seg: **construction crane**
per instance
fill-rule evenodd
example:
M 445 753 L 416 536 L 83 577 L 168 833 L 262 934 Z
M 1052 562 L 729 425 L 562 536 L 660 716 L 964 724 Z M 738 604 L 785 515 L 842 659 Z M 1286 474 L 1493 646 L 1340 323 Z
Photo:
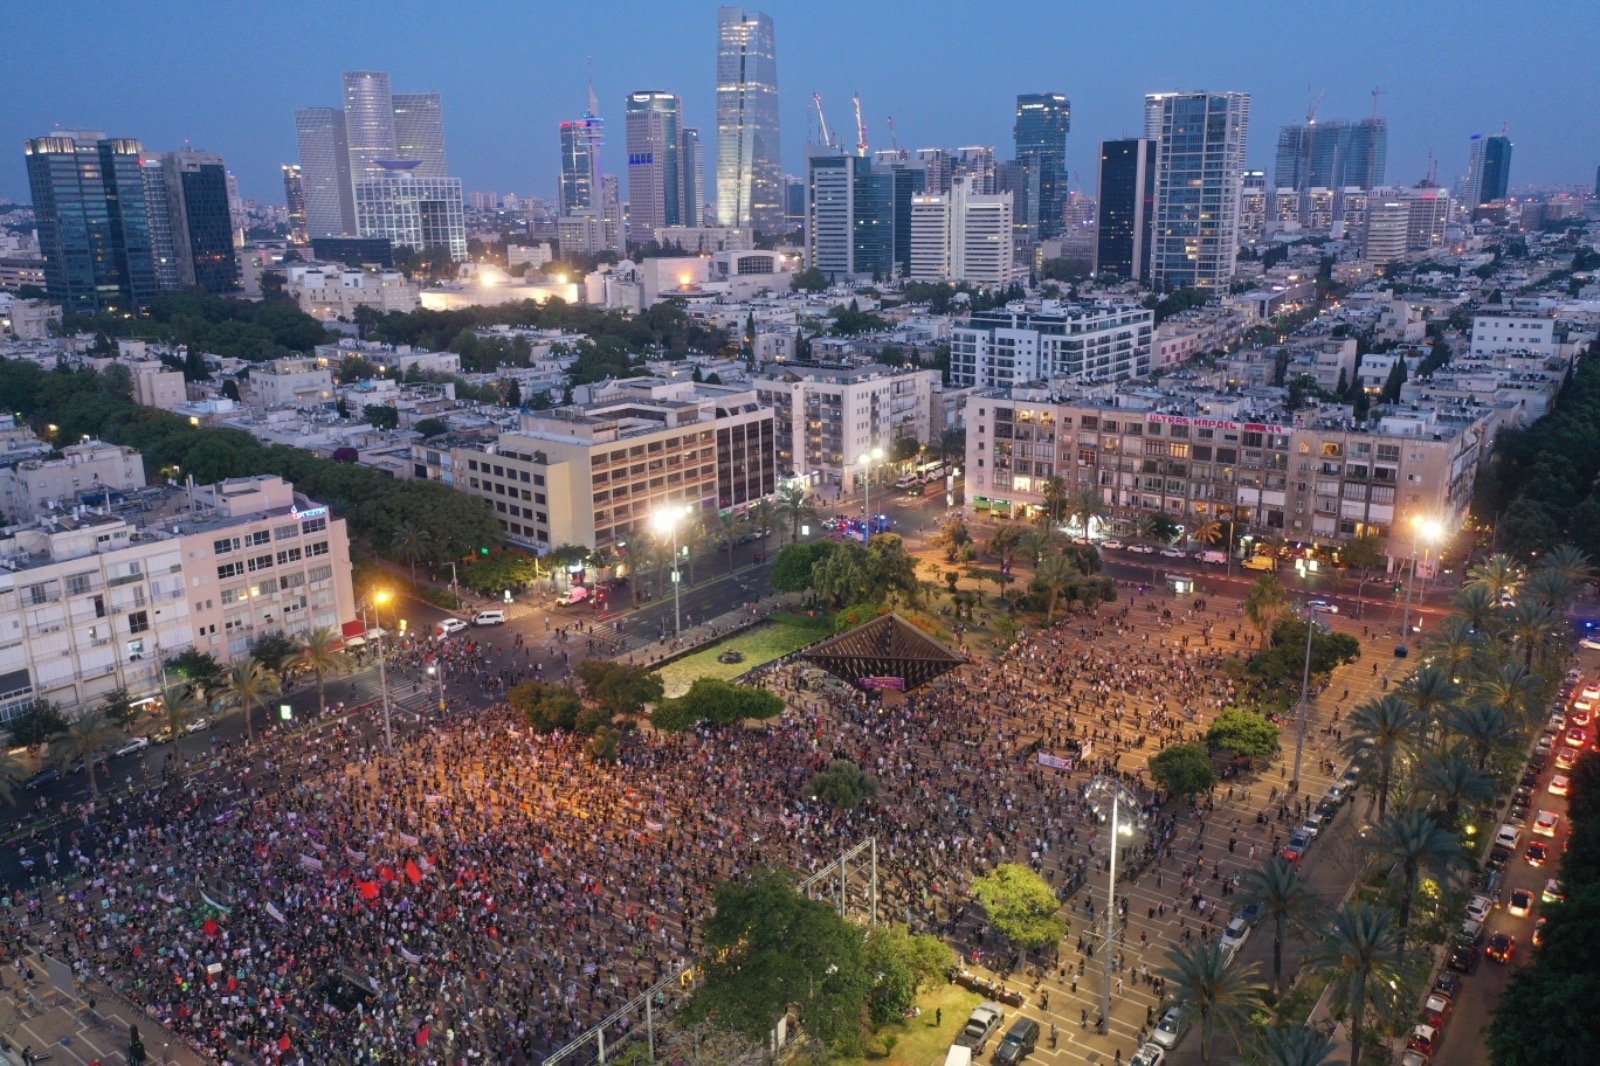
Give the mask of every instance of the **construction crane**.
M 891 146 L 896 153 L 899 153 L 900 147 L 898 143 L 897 134 L 894 121 L 892 116 L 886 116 L 885 120 L 891 137 Z
M 858 156 L 866 157 L 868 150 L 868 145 L 865 126 L 863 121 L 859 93 L 853 93 L 852 97 L 857 135 L 857 141 L 856 148 Z
M 834 146 L 835 142 L 829 131 L 824 112 L 822 95 L 818 92 L 813 92 L 813 99 L 819 124 L 822 143 L 828 146 Z

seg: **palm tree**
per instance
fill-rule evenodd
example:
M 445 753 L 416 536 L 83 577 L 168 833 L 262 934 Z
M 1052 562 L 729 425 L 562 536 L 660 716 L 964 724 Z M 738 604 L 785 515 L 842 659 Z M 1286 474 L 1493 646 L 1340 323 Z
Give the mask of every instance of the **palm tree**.
M 1540 562 L 1538 570 L 1553 572 L 1575 587 L 1578 596 L 1584 595 L 1596 580 L 1597 572 L 1585 553 L 1572 545 L 1563 544 L 1553 548 Z
M 176 778 L 181 781 L 185 771 L 185 765 L 179 741 L 191 723 L 196 720 L 203 705 L 203 695 L 188 684 L 167 685 L 160 693 L 162 721 L 165 729 L 172 739 Z
M 734 568 L 734 551 L 737 545 L 737 539 L 743 529 L 744 524 L 735 513 L 731 511 L 718 513 L 711 523 L 711 531 L 715 535 L 717 542 L 727 553 L 729 572 Z
M 1560 570 L 1540 568 L 1532 572 L 1520 588 L 1521 599 L 1547 606 L 1558 615 L 1564 614 L 1573 601 L 1581 594 L 1582 586 L 1570 580 Z
M 1476 768 L 1481 774 L 1484 770 L 1493 751 L 1514 745 L 1518 739 L 1516 728 L 1499 707 L 1489 705 L 1477 704 L 1457 710 L 1451 718 L 1451 729 L 1472 751 L 1476 759 Z
M 1059 549 L 1059 535 L 1053 531 L 1041 529 L 1024 530 L 1017 542 L 1017 551 L 1027 561 L 1030 568 L 1037 567 L 1045 556 Z
M 235 663 L 227 673 L 222 694 L 228 704 L 242 711 L 246 725 L 247 743 L 253 743 L 253 712 L 263 699 L 280 691 L 278 677 L 255 659 L 246 659 Z
M 1054 611 L 1060 594 L 1068 589 L 1080 574 L 1073 559 L 1063 554 L 1045 555 L 1038 565 L 1035 576 L 1044 586 L 1047 598 L 1046 626 L 1053 622 Z
M 415 580 L 416 563 L 429 556 L 428 536 L 409 520 L 400 523 L 394 530 L 390 539 L 390 548 L 397 560 L 405 563 L 409 566 L 413 583 Z
M 1478 587 L 1488 592 L 1491 599 L 1497 602 L 1503 596 L 1509 593 L 1524 578 L 1524 568 L 1512 558 L 1502 553 L 1489 556 L 1483 563 L 1469 570 L 1467 588 Z
M 1507 622 L 1508 631 L 1514 643 L 1522 648 L 1524 665 L 1531 671 L 1536 660 L 1541 660 L 1550 646 L 1561 637 L 1562 621 L 1548 605 L 1525 599 L 1520 601 L 1511 609 Z
M 1257 580 L 1250 589 L 1244 603 L 1244 614 L 1261 635 L 1263 648 L 1275 622 L 1286 608 L 1286 597 L 1282 586 L 1272 574 L 1266 574 Z
M 761 499 L 751 506 L 748 513 L 752 524 L 757 530 L 771 530 L 776 526 L 777 522 L 776 508 L 770 500 Z
M 104 716 L 97 711 L 89 711 L 72 720 L 61 738 L 64 745 L 59 756 L 60 761 L 67 764 L 81 760 L 85 767 L 90 789 L 91 803 L 98 799 L 98 785 L 96 771 L 102 755 L 124 737 Z
M 1490 632 L 1496 623 L 1499 608 L 1497 597 L 1484 585 L 1467 585 L 1462 588 L 1451 601 L 1451 605 L 1472 631 L 1480 633 Z
M 1224 533 L 1223 523 L 1217 520 L 1211 520 L 1201 525 L 1191 533 L 1191 540 L 1207 547 L 1212 547 L 1222 540 Z
M 1347 719 L 1344 749 L 1347 755 L 1360 758 L 1370 750 L 1378 761 L 1378 818 L 1382 818 L 1386 812 L 1389 791 L 1392 783 L 1396 759 L 1415 748 L 1420 740 L 1423 721 L 1414 706 L 1397 694 L 1390 694 L 1357 706 Z
M 1438 730 L 1442 738 L 1448 713 L 1454 706 L 1461 691 L 1448 672 L 1434 665 L 1427 665 L 1418 670 L 1406 683 L 1401 690 L 1401 694 L 1416 710 L 1421 720 L 1421 727 L 1426 733 Z
M 1168 948 L 1164 953 L 1170 964 L 1157 972 L 1170 983 L 1174 1001 L 1200 1022 L 1202 1040 L 1201 1051 L 1202 1062 L 1209 1065 L 1212 1038 L 1219 1027 L 1237 1035 L 1262 999 L 1262 987 L 1253 982 L 1255 965 L 1229 966 L 1230 957 L 1216 940 L 1206 938 Z
M 1043 503 L 1042 517 L 1048 529 L 1053 529 L 1060 524 L 1069 504 L 1069 492 L 1067 482 L 1059 476 L 1051 476 L 1046 481 L 1042 489 Z
M 1147 511 L 1139 517 L 1137 525 L 1139 535 L 1147 540 L 1162 544 L 1170 544 L 1177 536 L 1181 530 L 1177 522 L 1164 510 Z
M 1474 804 L 1491 800 L 1495 794 L 1494 781 L 1475 765 L 1457 748 L 1443 753 L 1424 756 L 1417 769 L 1416 780 L 1417 791 L 1433 797 L 1433 809 L 1443 808 L 1444 826 L 1455 827 L 1462 803 Z
M 4 751 L 0 751 L 0 800 L 9 805 L 15 801 L 15 789 L 27 776 L 26 770 L 20 761 Z
M 1329 1058 L 1335 1049 L 1332 1035 L 1305 1025 L 1289 1025 L 1266 1028 L 1259 1031 L 1253 1045 L 1246 1050 L 1247 1061 L 1256 1066 L 1342 1066 L 1342 1062 L 1330 1062 Z
M 1442 827 L 1425 811 L 1411 810 L 1388 815 L 1373 827 L 1367 844 L 1379 855 L 1400 865 L 1403 875 L 1396 933 L 1397 946 L 1403 951 L 1413 904 L 1421 873 L 1424 867 L 1442 879 L 1467 858 L 1452 833 Z
M 1343 1005 L 1349 1021 L 1352 1049 L 1351 1066 L 1360 1066 L 1365 1018 L 1369 1007 L 1376 1007 L 1383 1016 L 1391 1015 L 1396 1001 L 1390 990 L 1399 984 L 1402 962 L 1394 925 L 1394 913 L 1390 908 L 1365 902 L 1351 902 L 1335 912 L 1323 933 L 1311 943 L 1304 961 L 1309 968 L 1328 975 L 1335 995 Z
M 1105 516 L 1108 512 L 1102 497 L 1096 489 L 1084 487 L 1072 492 L 1068 511 L 1069 517 L 1076 521 L 1084 537 L 1088 536 L 1091 521 Z
M 347 668 L 348 660 L 342 653 L 342 641 L 338 632 L 328 627 L 317 627 L 301 634 L 293 661 L 295 667 L 309 672 L 315 677 L 319 703 L 319 716 L 326 716 L 325 677 L 343 672 Z
M 1430 643 L 1431 656 L 1448 671 L 1452 678 L 1458 678 L 1464 668 L 1482 648 L 1482 640 L 1466 618 L 1459 614 L 1452 614 L 1441 624 L 1437 634 Z
M 811 502 L 810 497 L 804 485 L 797 482 L 792 482 L 779 489 L 773 507 L 776 519 L 789 527 L 791 543 L 799 539 L 801 526 L 819 520 L 819 511 Z
M 1317 903 L 1297 865 L 1279 856 L 1273 856 L 1260 868 L 1242 871 L 1240 888 L 1241 904 L 1259 904 L 1264 915 L 1272 920 L 1274 931 L 1273 954 L 1273 990 L 1280 998 L 1283 993 L 1283 947 L 1290 925 L 1303 925 L 1315 910 Z

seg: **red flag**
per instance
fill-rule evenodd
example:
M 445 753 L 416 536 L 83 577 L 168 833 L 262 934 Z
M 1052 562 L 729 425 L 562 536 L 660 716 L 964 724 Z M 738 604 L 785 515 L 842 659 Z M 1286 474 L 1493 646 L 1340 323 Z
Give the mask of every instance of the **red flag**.
M 380 865 L 378 872 L 381 880 L 386 883 L 391 882 L 397 877 L 394 869 L 386 865 Z
M 278 1045 L 281 1052 L 288 1052 L 291 1048 L 291 1042 L 288 1036 L 285 1034 L 279 1038 Z
M 208 936 L 215 937 L 220 932 L 220 927 L 214 919 L 207 918 L 203 924 L 203 932 Z
M 380 893 L 380 887 L 377 882 L 369 881 L 363 881 L 358 883 L 361 897 L 365 900 L 371 900 L 377 898 Z
M 405 872 L 408 879 L 414 884 L 419 884 L 423 878 L 423 873 L 414 860 L 408 859 L 405 866 Z
M 428 1043 L 430 1036 L 430 1026 L 424 1025 L 416 1032 L 415 1041 L 416 1046 L 421 1047 Z

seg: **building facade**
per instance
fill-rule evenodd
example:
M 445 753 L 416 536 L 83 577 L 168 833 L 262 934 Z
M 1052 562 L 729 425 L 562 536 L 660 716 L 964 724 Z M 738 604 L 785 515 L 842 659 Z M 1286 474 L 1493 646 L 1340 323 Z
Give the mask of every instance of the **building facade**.
M 408 247 L 419 253 L 445 251 L 457 263 L 467 261 L 467 247 L 464 204 L 460 178 L 419 178 L 407 170 L 389 169 L 380 177 L 363 179 L 355 184 L 357 231 L 361 237 L 388 239 L 394 247 Z
M 603 123 L 598 117 L 591 115 L 581 119 L 562 121 L 559 126 L 560 153 L 560 170 L 558 195 L 561 212 L 567 214 L 598 207 L 599 182 L 598 177 L 599 151 Z
M 950 380 L 955 387 L 1005 388 L 1062 378 L 1080 382 L 1110 382 L 1141 376 L 1149 372 L 1154 328 L 1153 311 L 1134 305 L 1064 305 L 1049 300 L 1036 303 L 1018 304 L 973 314 L 967 323 L 951 329 Z
M 1276 187 L 1293 189 L 1357 187 L 1367 189 L 1385 184 L 1387 129 L 1386 118 L 1373 118 L 1355 122 L 1327 120 L 1306 124 L 1292 124 L 1281 127 L 1277 144 L 1273 179 Z
M 383 176 L 383 163 L 399 159 L 393 98 L 389 75 L 379 71 L 347 71 L 342 73 L 342 82 L 349 171 L 353 189 L 360 181 Z
M 1146 96 L 1146 136 L 1157 141 L 1156 192 L 1153 226 L 1151 282 L 1158 287 L 1183 286 L 1225 289 L 1235 270 L 1239 240 L 1238 218 L 1250 101 L 1248 94 L 1236 92 L 1155 93 Z
M 415 173 L 421 178 L 443 178 L 448 177 L 442 117 L 441 94 L 430 93 L 393 93 L 392 101 L 397 159 L 418 161 Z
M 349 166 L 345 114 L 337 108 L 315 107 L 297 110 L 295 114 L 297 142 L 304 192 L 307 232 L 311 237 L 353 235 L 356 231 L 353 188 Z
M 771 16 L 736 6 L 719 6 L 716 77 L 717 135 L 716 196 L 718 223 L 723 226 L 750 227 L 761 233 L 783 232 L 782 176 L 775 35 Z
M 1097 241 L 1094 273 L 1144 281 L 1149 272 L 1155 193 L 1155 142 L 1144 137 L 1102 142 L 1100 152 Z
M 36 514 L 53 509 L 72 509 L 80 505 L 107 508 L 130 491 L 145 486 L 145 477 L 140 453 L 126 447 L 94 440 L 67 446 L 59 459 L 31 459 L 0 469 L 0 512 L 14 521 L 26 521 Z
M 681 146 L 681 100 L 676 95 L 660 91 L 640 91 L 629 94 L 625 106 L 625 122 L 630 230 L 636 240 L 649 240 L 660 227 L 682 225 L 683 192 Z
M 1023 169 L 1027 186 L 1027 211 L 1021 221 L 1029 241 L 1056 238 L 1062 232 L 1068 183 L 1066 160 L 1066 139 L 1070 130 L 1071 104 L 1063 93 L 1033 93 L 1017 95 L 1014 135 L 1016 159 Z
M 171 218 L 170 228 L 176 257 L 178 281 L 181 287 L 198 287 L 213 294 L 238 290 L 240 273 L 234 246 L 226 167 L 221 155 L 190 150 L 164 153 L 160 160 L 167 188 L 166 202 Z
M 306 207 L 303 169 L 300 164 L 284 164 L 281 168 L 285 194 L 289 228 L 289 238 L 292 244 L 303 245 L 308 244 L 310 240 Z

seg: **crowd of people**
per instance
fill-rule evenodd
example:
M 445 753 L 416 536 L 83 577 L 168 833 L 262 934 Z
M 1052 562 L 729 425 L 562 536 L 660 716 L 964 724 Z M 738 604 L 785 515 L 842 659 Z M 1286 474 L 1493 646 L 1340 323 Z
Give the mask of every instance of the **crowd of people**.
M 812 871 L 867 835 L 878 837 L 881 913 L 981 954 L 998 946 L 969 900 L 970 881 L 1003 860 L 1030 863 L 1068 898 L 1105 856 L 1102 828 L 1081 792 L 1090 773 L 1113 773 L 1140 789 L 1143 756 L 1174 740 L 1195 738 L 1233 692 L 1222 665 L 1239 638 L 1197 605 L 1162 618 L 1136 601 L 1036 633 L 993 663 L 970 662 L 919 691 L 883 702 L 796 660 L 762 676 L 791 708 L 765 727 L 631 736 L 613 763 L 592 760 L 581 737 L 535 734 L 501 702 L 479 712 L 456 706 L 390 753 L 353 724 L 307 735 L 304 744 L 246 751 L 224 769 L 130 799 L 50 843 L 80 876 L 13 892 L 2 911 L 4 946 L 15 953 L 25 938 L 122 991 L 204 1054 L 218 1061 L 301 1062 L 378 1061 L 534 1063 L 695 957 L 714 886 L 765 865 Z M 525 672 L 519 651 L 463 644 L 442 663 L 452 679 L 497 694 Z M 854 761 L 878 781 L 875 801 L 838 812 L 806 794 L 809 778 L 834 758 Z M 1151 826 L 1141 857 L 1172 853 L 1175 819 L 1142 789 Z M 399 661 L 425 667 L 425 652 L 400 649 Z M 1090 918 L 1094 904 L 1083 899 L 1069 912 Z

